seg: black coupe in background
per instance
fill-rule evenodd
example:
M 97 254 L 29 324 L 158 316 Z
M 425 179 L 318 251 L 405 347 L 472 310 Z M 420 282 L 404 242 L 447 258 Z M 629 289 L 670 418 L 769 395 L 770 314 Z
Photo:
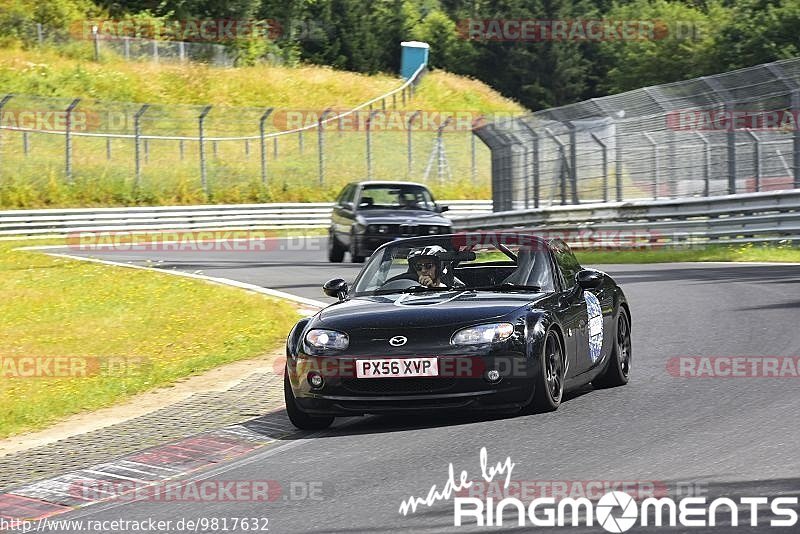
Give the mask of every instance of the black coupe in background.
M 556 410 L 567 390 L 591 383 L 597 386 L 616 386 L 628 383 L 631 361 L 631 315 L 624 293 L 607 273 L 582 268 L 567 245 L 559 239 L 546 240 L 522 233 L 469 233 L 396 240 L 379 248 L 362 269 L 351 288 L 340 278 L 325 283 L 324 292 L 341 300 L 297 323 L 288 336 L 284 389 L 287 412 L 293 424 L 302 429 L 326 428 L 338 416 L 438 409 L 470 409 L 527 412 Z
M 332 262 L 343 262 L 345 252 L 349 252 L 353 262 L 360 263 L 381 245 L 398 238 L 405 237 L 446 234 L 451 232 L 452 222 L 440 214 L 449 208 L 436 204 L 429 190 L 422 184 L 406 182 L 368 181 L 350 183 L 341 191 L 334 205 L 328 243 L 328 259 Z

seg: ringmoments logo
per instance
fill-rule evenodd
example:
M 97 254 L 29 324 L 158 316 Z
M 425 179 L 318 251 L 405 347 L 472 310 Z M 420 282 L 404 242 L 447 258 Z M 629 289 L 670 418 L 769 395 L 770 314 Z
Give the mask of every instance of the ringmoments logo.
M 740 513 L 749 520 L 741 521 L 749 526 L 792 527 L 798 524 L 798 514 L 792 507 L 798 506 L 798 497 L 747 497 L 710 499 L 704 496 L 691 496 L 676 500 L 667 496 L 647 496 L 638 500 L 626 491 L 616 490 L 608 491 L 595 500 L 585 497 L 565 497 L 557 499 L 553 496 L 536 497 L 528 501 L 515 496 L 481 497 L 461 496 L 475 484 L 467 471 L 463 469 L 457 477 L 451 462 L 448 468 L 448 479 L 441 488 L 433 484 L 425 497 L 411 496 L 401 502 L 398 512 L 405 516 L 424 506 L 430 507 L 440 501 L 453 500 L 453 525 L 457 527 L 515 526 L 560 527 L 597 526 L 608 532 L 617 533 L 625 532 L 637 525 L 659 527 L 720 527 L 720 531 L 740 526 Z M 506 490 L 511 486 L 513 470 L 516 464 L 508 457 L 492 466 L 488 463 L 486 447 L 480 450 L 480 467 L 483 481 L 490 484 L 497 478 Z

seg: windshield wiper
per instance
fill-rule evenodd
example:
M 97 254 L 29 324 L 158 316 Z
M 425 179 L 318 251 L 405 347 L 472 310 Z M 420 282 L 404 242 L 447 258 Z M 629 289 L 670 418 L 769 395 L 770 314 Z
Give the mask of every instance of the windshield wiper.
M 414 293 L 430 291 L 446 291 L 454 289 L 450 287 L 438 287 L 416 286 L 411 286 L 413 287 L 406 288 L 400 291 L 402 293 Z
M 498 285 L 486 286 L 468 286 L 461 289 L 468 290 L 499 291 L 530 291 L 537 292 L 541 291 L 541 286 L 525 285 L 519 285 L 511 283 L 503 283 Z

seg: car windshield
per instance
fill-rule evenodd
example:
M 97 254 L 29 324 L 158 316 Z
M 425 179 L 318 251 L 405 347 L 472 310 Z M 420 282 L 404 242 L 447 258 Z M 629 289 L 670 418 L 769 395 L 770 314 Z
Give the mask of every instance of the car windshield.
M 541 241 L 525 236 L 520 240 L 504 238 L 505 243 L 475 234 L 458 234 L 453 236 L 406 239 L 396 241 L 382 248 L 371 257 L 355 281 L 352 295 L 357 296 L 450 291 L 492 291 L 513 292 L 554 291 L 553 267 L 545 244 Z M 433 283 L 423 279 L 424 274 L 433 279 Z
M 410 185 L 364 185 L 357 205 L 359 210 L 380 209 L 398 209 L 435 211 L 435 204 L 429 191 L 423 187 Z

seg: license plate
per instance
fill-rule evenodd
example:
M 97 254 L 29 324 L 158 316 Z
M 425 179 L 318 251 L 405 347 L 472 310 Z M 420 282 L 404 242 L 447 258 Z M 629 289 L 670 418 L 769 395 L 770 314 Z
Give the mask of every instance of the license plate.
M 356 376 L 359 378 L 390 378 L 438 376 L 438 360 L 435 358 L 407 358 L 405 359 L 384 359 L 356 360 Z

